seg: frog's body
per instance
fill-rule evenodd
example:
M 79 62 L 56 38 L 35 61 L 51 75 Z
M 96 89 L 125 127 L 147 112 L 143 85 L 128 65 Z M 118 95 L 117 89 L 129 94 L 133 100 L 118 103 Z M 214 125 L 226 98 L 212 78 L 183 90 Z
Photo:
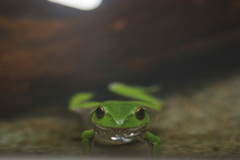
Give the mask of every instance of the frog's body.
M 160 155 L 160 139 L 146 130 L 146 126 L 150 121 L 150 116 L 148 110 L 144 106 L 146 105 L 156 109 L 160 109 L 160 103 L 157 103 L 157 100 L 147 94 L 142 88 L 140 90 L 139 88 L 126 86 L 122 84 L 117 83 L 117 85 L 123 85 L 119 88 L 124 89 L 120 91 L 113 88 L 117 86 L 111 87 L 113 92 L 117 93 L 128 97 L 133 97 L 143 101 L 116 101 L 94 102 L 85 102 L 94 96 L 90 93 L 81 93 L 74 97 L 71 102 L 72 102 L 70 109 L 78 110 L 84 108 L 88 108 L 95 105 L 91 112 L 91 120 L 93 124 L 93 129 L 84 131 L 82 134 L 82 145 L 84 154 L 89 154 L 94 140 L 100 141 L 100 142 L 108 144 L 119 144 L 128 143 L 137 140 L 145 142 L 150 145 L 151 155 Z M 129 96 L 129 92 L 140 94 L 136 98 L 135 94 L 133 96 Z M 73 107 L 77 103 L 81 102 L 82 107 Z M 128 92 L 124 94 L 127 90 Z

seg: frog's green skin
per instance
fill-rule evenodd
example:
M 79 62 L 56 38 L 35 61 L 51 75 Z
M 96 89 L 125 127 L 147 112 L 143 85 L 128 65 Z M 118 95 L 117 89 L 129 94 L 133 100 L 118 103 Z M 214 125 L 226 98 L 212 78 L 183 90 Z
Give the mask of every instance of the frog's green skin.
M 137 99 L 137 101 L 116 101 L 114 100 L 102 102 L 92 102 L 86 101 L 92 98 L 95 95 L 91 93 L 80 93 L 75 95 L 71 100 L 69 106 L 70 110 L 78 111 L 82 111 L 89 108 L 94 107 L 91 112 L 91 118 L 93 125 L 93 129 L 84 131 L 82 134 L 82 146 L 84 154 L 88 155 L 91 151 L 92 145 L 94 140 L 109 144 L 118 144 L 127 143 L 132 141 L 137 140 L 145 142 L 149 145 L 150 149 L 150 154 L 153 156 L 160 156 L 160 138 L 147 131 L 146 128 L 147 125 L 150 121 L 150 116 L 148 111 L 145 106 L 149 107 L 156 110 L 161 110 L 161 104 L 159 100 L 149 95 L 149 92 L 153 92 L 157 90 L 154 86 L 149 88 L 138 86 L 129 86 L 119 83 L 113 83 L 109 85 L 108 89 L 113 92 L 122 95 L 126 97 Z

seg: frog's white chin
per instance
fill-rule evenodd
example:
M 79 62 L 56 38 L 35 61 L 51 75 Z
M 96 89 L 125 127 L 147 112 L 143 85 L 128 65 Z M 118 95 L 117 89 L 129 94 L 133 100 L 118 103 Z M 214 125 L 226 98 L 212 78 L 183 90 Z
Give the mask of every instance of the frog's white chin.
M 100 138 L 96 139 L 96 142 L 103 144 L 112 145 L 118 145 L 132 142 L 138 140 L 136 139 L 129 139 L 128 141 L 118 140 L 114 140 L 103 138 Z
M 115 128 L 109 128 L 103 127 L 96 125 L 95 124 L 95 129 L 99 131 L 96 132 L 101 132 L 101 134 L 100 135 L 96 137 L 96 141 L 100 143 L 112 145 L 115 145 L 127 143 L 134 141 L 138 139 L 138 137 L 146 127 L 146 125 L 140 126 L 141 127 L 131 128 L 125 128 L 121 129 Z

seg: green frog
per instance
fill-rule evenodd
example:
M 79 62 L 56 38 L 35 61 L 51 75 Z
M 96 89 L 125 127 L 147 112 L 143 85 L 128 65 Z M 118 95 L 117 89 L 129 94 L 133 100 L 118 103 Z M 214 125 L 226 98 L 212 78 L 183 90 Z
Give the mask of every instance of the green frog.
M 137 140 L 145 142 L 149 145 L 150 151 L 151 156 L 160 156 L 160 138 L 149 132 L 146 128 L 151 118 L 149 113 L 148 108 L 158 111 L 160 111 L 162 107 L 160 100 L 150 95 L 150 93 L 158 92 L 159 87 L 154 85 L 149 87 L 137 86 L 130 86 L 122 83 L 114 82 L 109 85 L 108 88 L 110 91 L 119 95 L 127 97 L 135 100 L 126 101 L 110 100 L 102 102 L 90 101 L 89 100 L 94 97 L 94 94 L 90 92 L 85 92 L 79 93 L 73 96 L 70 101 L 69 108 L 71 110 L 81 112 L 87 109 L 92 109 L 90 113 L 90 117 L 93 125 L 93 129 L 87 130 L 82 133 L 82 147 L 84 155 L 90 155 L 94 140 L 107 144 L 122 144 L 131 142 Z

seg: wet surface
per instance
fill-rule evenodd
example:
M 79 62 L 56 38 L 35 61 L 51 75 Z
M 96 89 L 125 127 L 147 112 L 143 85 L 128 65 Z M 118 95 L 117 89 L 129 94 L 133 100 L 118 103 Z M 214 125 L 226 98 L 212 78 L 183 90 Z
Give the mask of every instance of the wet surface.
M 149 130 L 160 137 L 162 141 L 162 158 L 166 157 L 217 158 L 240 158 L 240 76 L 236 75 L 219 80 L 203 84 L 201 88 L 183 91 L 182 93 L 173 93 L 163 98 L 165 107 L 162 111 L 158 113 L 155 119 L 149 126 Z M 49 106 L 30 110 L 26 113 L 22 113 L 11 118 L 1 119 L 0 124 L 0 155 L 18 155 L 22 156 L 31 155 L 43 155 L 82 156 L 81 146 L 80 143 L 81 139 L 80 134 L 84 129 L 83 125 L 79 117 L 63 108 L 56 106 Z M 148 148 L 146 144 L 139 142 L 134 142 L 128 144 L 111 146 L 98 144 L 96 143 L 92 154 L 99 157 L 119 156 L 124 157 L 148 157 Z

